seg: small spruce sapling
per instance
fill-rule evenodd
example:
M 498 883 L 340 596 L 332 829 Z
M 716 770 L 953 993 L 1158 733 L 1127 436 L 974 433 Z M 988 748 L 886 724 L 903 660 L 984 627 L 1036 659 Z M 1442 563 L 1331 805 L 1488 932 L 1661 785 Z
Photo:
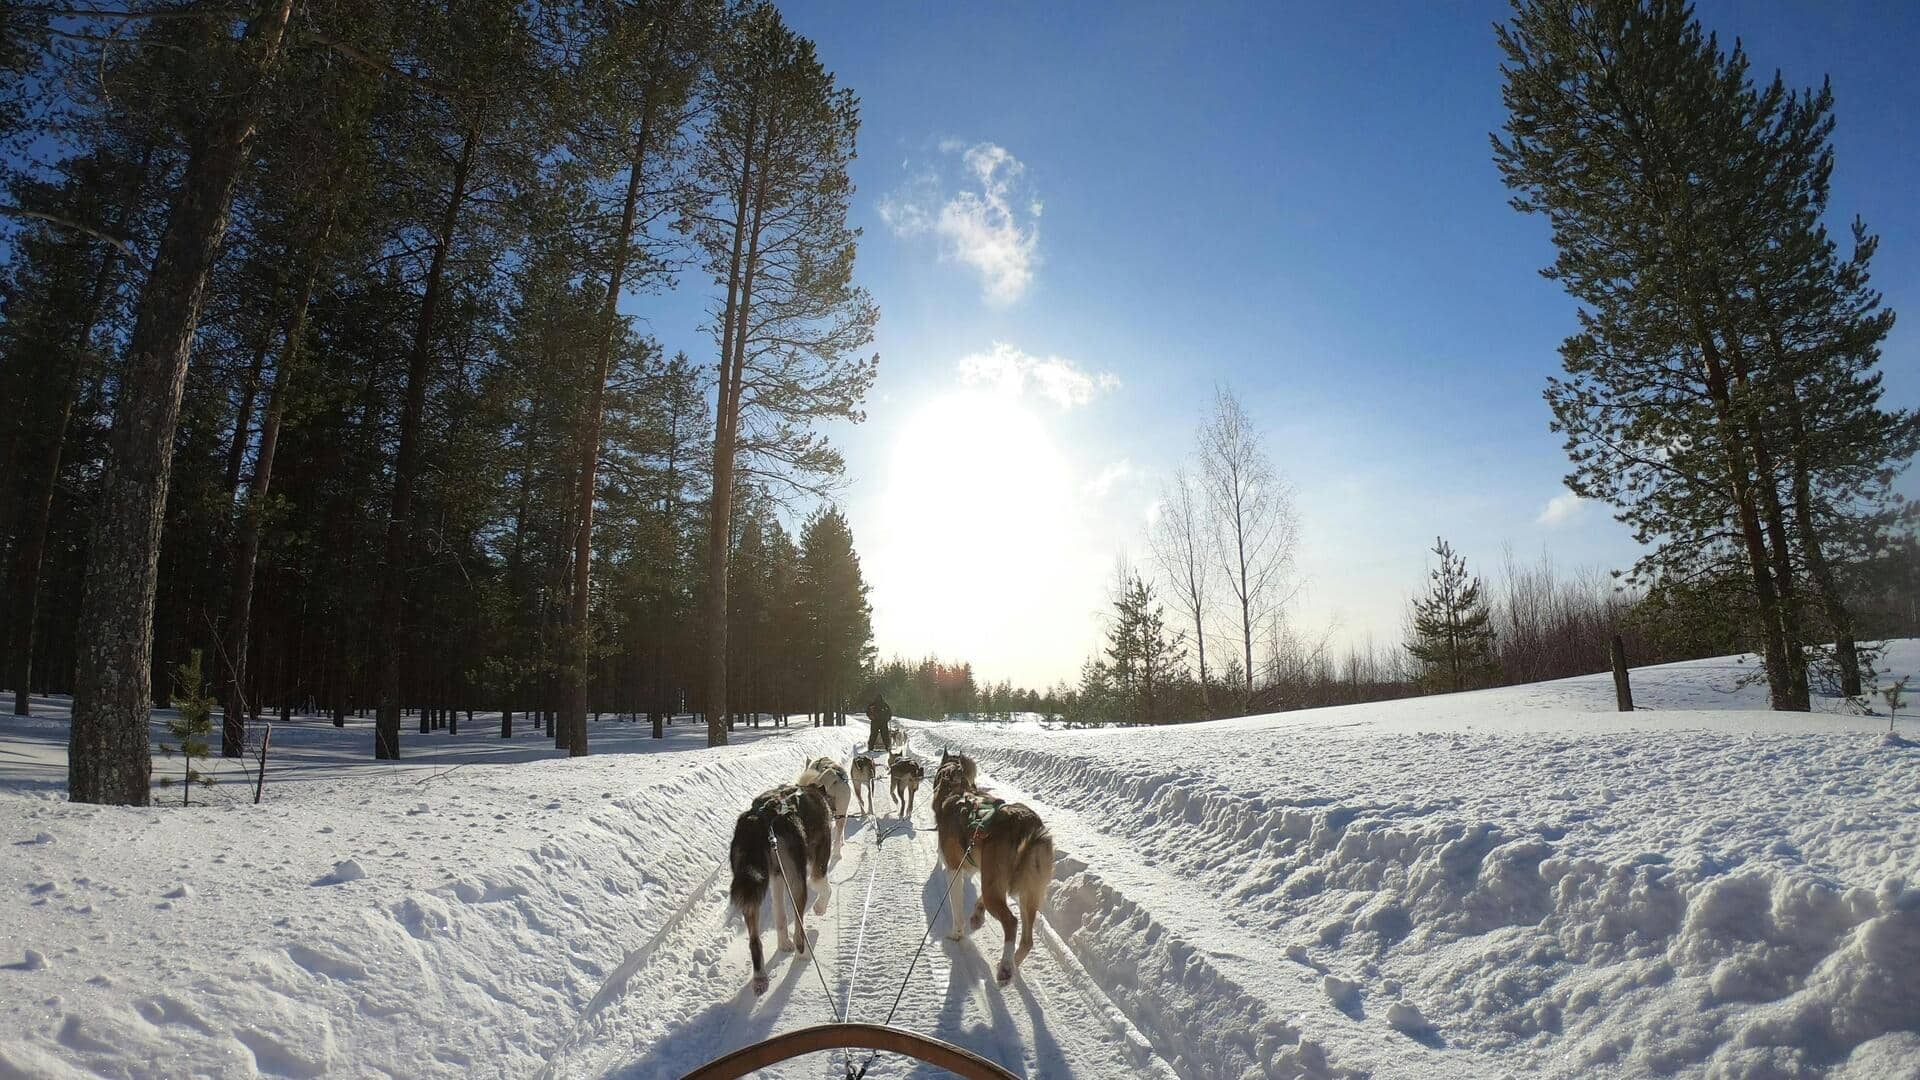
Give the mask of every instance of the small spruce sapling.
M 196 762 L 210 756 L 211 715 L 216 702 L 206 685 L 202 669 L 202 651 L 196 649 L 191 652 L 189 661 L 177 666 L 172 704 L 179 712 L 179 717 L 167 719 L 166 728 L 178 741 L 178 745 L 162 744 L 161 749 L 170 756 L 177 751 L 184 759 L 183 805 L 190 805 L 191 787 L 197 783 L 211 788 L 214 779 L 195 768 Z M 164 786 L 173 783 L 172 777 L 163 777 L 159 782 Z

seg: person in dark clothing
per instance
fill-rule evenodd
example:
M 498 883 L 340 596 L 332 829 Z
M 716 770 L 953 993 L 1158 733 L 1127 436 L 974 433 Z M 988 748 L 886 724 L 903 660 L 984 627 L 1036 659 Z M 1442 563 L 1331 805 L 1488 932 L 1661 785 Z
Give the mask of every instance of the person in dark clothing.
M 883 696 L 877 695 L 867 708 L 866 714 L 870 722 L 870 728 L 868 750 L 884 751 L 890 748 L 890 723 L 893 714 Z

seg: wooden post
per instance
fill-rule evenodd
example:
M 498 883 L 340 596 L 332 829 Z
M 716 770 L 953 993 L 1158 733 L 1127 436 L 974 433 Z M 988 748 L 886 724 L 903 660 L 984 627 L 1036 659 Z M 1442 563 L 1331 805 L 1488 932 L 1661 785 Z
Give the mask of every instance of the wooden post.
M 1615 634 L 1611 637 L 1609 650 L 1615 688 L 1618 711 L 1625 712 L 1634 711 L 1624 644 L 1620 635 Z
M 260 747 L 258 767 L 256 775 L 256 791 L 253 802 L 257 805 L 261 800 L 263 791 L 266 765 L 271 737 L 272 725 L 268 724 L 264 726 Z

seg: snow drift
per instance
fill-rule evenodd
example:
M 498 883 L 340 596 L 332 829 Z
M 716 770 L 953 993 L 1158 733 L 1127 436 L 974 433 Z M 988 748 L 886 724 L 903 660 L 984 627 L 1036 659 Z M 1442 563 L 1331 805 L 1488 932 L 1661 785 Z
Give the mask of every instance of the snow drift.
M 704 730 L 679 727 L 663 748 L 629 727 L 587 759 L 484 764 L 489 755 L 552 756 L 540 736 L 504 743 L 493 734 L 421 735 L 399 767 L 357 761 L 371 743 L 365 728 L 338 733 L 323 721 L 274 732 L 293 764 L 269 786 L 267 803 L 139 809 L 69 805 L 47 784 L 18 784 L 0 799 L 6 857 L 0 861 L 0 1076 L 269 1075 L 532 1076 L 569 1040 L 597 1003 L 617 992 L 623 964 L 723 860 L 734 816 L 757 791 L 789 777 L 803 755 L 842 752 L 853 729 L 796 729 L 723 750 L 704 750 Z M 46 736 L 49 723 L 7 718 L 11 746 Z
M 978 756 L 984 770 L 1046 806 L 1064 858 L 1053 901 L 1055 926 L 1107 992 L 1184 1076 L 1327 1075 L 1346 1068 L 1386 1075 L 1495 1075 L 1920 1076 L 1920 749 L 1883 742 L 1884 717 L 1752 713 L 1752 691 L 1736 691 L 1727 661 L 1637 671 L 1636 696 L 1655 708 L 1628 716 L 1611 713 L 1608 677 L 1170 729 L 1055 732 L 1028 725 L 937 724 L 929 734 Z M 1903 642 L 1890 660 L 1912 671 L 1920 649 Z

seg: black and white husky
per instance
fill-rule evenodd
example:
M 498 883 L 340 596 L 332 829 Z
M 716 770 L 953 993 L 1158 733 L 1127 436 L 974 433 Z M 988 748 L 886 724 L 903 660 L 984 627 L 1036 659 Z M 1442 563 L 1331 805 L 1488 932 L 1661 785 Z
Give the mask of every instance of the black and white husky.
M 768 986 L 761 939 L 760 913 L 770 904 L 780 950 L 807 951 L 804 914 L 811 893 L 814 914 L 825 914 L 831 891 L 827 878 L 832 842 L 831 810 L 826 795 L 819 787 L 784 785 L 760 794 L 737 820 L 729 856 L 732 875 L 730 902 L 741 912 L 748 931 L 755 994 L 764 992 Z M 793 933 L 789 936 L 788 918 L 793 920 Z

